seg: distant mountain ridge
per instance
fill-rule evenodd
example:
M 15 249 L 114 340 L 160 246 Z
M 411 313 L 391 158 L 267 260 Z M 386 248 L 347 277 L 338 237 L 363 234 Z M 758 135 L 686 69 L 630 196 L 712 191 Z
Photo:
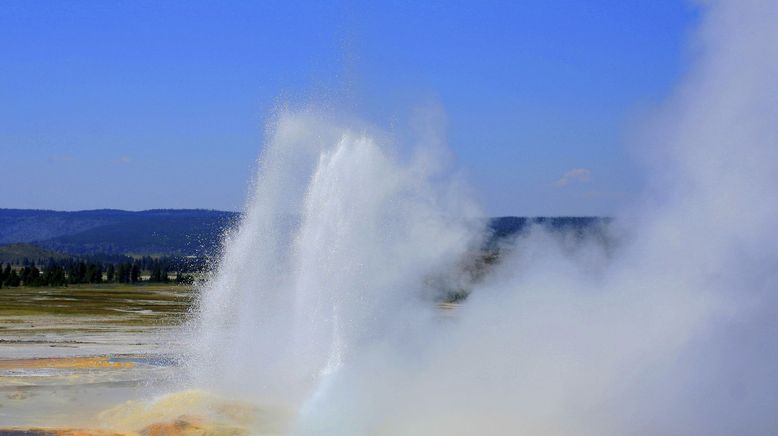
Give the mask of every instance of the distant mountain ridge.
M 117 222 L 132 212 L 110 209 L 67 212 L 47 210 L 23 209 L 0 209 L 0 244 L 37 241 L 49 239 L 63 235 L 76 233 L 111 222 Z
M 109 209 L 68 212 L 44 210 L 0 209 L 0 244 L 21 243 L 32 243 L 42 248 L 73 255 L 112 254 L 200 255 L 213 253 L 218 246 L 224 230 L 234 224 L 240 215 L 234 212 L 194 209 L 160 209 L 135 212 Z
M 141 211 L 130 211 L 107 209 L 69 212 L 45 210 L 13 209 L 0 209 L 0 245 L 24 243 L 36 246 L 47 251 L 79 256 L 101 254 L 118 255 L 162 255 L 205 256 L 216 253 L 225 230 L 236 224 L 240 217 L 240 213 L 205 209 L 161 209 Z M 569 232 L 583 236 L 587 234 L 598 234 L 611 221 L 607 218 L 591 217 L 508 217 L 487 218 L 487 244 L 521 233 L 533 225 L 545 227 L 553 231 Z
M 0 245 L 0 264 L 9 263 L 17 263 L 23 259 L 27 259 L 34 262 L 51 259 L 60 259 L 68 257 L 60 253 L 50 251 L 32 244 L 24 243 L 12 243 L 10 244 Z

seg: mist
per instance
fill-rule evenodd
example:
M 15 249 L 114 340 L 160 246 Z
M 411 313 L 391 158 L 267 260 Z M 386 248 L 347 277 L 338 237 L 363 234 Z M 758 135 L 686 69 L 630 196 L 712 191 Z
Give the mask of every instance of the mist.
M 778 427 L 778 377 L 773 369 L 778 367 L 778 280 L 776 168 L 778 161 L 778 2 L 718 1 L 705 4 L 703 20 L 693 39 L 693 64 L 672 98 L 646 126 L 639 152 L 652 181 L 643 198 L 617 218 L 611 229 L 619 243 L 607 249 L 595 241 L 579 241 L 572 250 L 562 237 L 537 226 L 506 245 L 503 258 L 482 280 L 469 281 L 459 271 L 462 262 L 485 238 L 477 203 L 447 158 L 440 122 L 426 122 L 412 153 L 402 153 L 392 137 L 367 124 L 310 110 L 281 111 L 272 122 L 243 222 L 227 239 L 220 269 L 204 290 L 191 344 L 193 384 L 289 412 L 289 434 L 464 434 L 604 435 L 773 434 Z M 430 276 L 444 276 L 448 283 L 468 282 L 470 296 L 449 315 L 439 310 Z

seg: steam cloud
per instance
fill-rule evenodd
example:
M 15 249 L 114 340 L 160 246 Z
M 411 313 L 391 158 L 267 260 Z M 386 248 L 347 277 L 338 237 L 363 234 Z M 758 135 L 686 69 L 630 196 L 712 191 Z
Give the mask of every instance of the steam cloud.
M 433 158 L 440 146 L 431 133 L 416 156 L 392 155 L 390 141 L 366 126 L 335 122 L 313 112 L 281 113 L 262 158 L 254 195 L 241 225 L 228 241 L 221 269 L 204 293 L 192 348 L 196 356 L 194 372 L 200 384 L 287 408 L 294 416 L 291 434 L 372 434 L 687 435 L 774 434 L 778 428 L 778 249 L 778 197 L 775 192 L 778 158 L 778 3 L 755 1 L 719 1 L 710 3 L 697 38 L 699 57 L 677 94 L 652 127 L 648 140 L 653 183 L 642 205 L 619 219 L 622 244 L 611 254 L 592 242 L 572 251 L 556 236 L 537 228 L 515 241 L 512 254 L 478 285 L 454 316 L 446 317 L 430 302 L 429 274 L 456 270 L 481 237 L 468 218 L 479 215 L 456 179 Z

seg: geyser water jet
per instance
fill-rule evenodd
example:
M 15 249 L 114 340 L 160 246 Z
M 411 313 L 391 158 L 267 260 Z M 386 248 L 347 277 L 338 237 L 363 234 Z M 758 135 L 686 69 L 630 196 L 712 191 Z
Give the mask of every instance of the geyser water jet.
M 778 161 L 778 86 L 773 82 L 778 72 L 778 5 L 774 2 L 718 2 L 709 5 L 699 36 L 701 56 L 649 139 L 663 148 L 654 151 L 653 186 L 647 201 L 619 223 L 630 235 L 607 257 L 596 244 L 583 244 L 573 255 L 539 228 L 517 239 L 513 253 L 477 286 L 454 318 L 440 318 L 430 297 L 429 276 L 458 277 L 459 262 L 483 237 L 470 218 L 479 214 L 444 168 L 425 158 L 402 158 L 381 135 L 307 112 L 280 114 L 262 157 L 254 192 L 240 227 L 228 238 L 220 270 L 204 291 L 193 341 L 195 379 L 200 385 L 287 408 L 295 417 L 290 434 L 549 434 L 604 435 L 773 434 L 778 427 L 774 406 L 778 401 L 778 317 L 777 195 L 773 192 Z
M 447 269 L 472 243 L 462 218 L 474 214 L 461 200 L 450 204 L 444 199 L 461 197 L 441 194 L 439 186 L 449 187 L 444 181 L 430 182 L 439 169 L 428 167 L 423 159 L 401 163 L 399 156 L 393 156 L 367 133 L 343 127 L 312 114 L 281 114 L 261 163 L 254 196 L 239 228 L 228 241 L 221 267 L 203 297 L 196 341 L 195 373 L 203 380 L 218 380 L 219 387 L 297 408 L 316 390 L 323 377 L 336 371 L 351 356 L 380 337 L 385 330 L 401 329 L 408 311 L 423 310 L 424 276 L 431 271 Z

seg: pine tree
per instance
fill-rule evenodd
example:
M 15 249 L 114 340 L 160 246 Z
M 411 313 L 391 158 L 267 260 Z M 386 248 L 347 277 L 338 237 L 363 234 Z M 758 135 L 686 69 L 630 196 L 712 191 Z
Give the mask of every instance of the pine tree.
M 122 263 L 120 267 L 120 282 L 123 283 L 130 283 L 131 264 L 127 263 Z
M 138 263 L 137 262 L 132 265 L 130 273 L 130 282 L 135 283 L 136 283 L 141 280 L 140 279 L 140 267 Z
M 160 266 L 158 262 L 154 262 L 152 268 L 151 273 L 149 279 L 150 282 L 158 282 L 162 281 L 161 274 L 161 270 Z
M 106 276 L 107 282 L 112 282 L 114 281 L 115 273 L 115 268 L 113 264 L 112 263 L 107 265 Z
M 65 272 L 63 267 L 57 265 L 52 262 L 50 262 L 49 266 L 45 270 L 43 275 L 42 282 L 43 285 L 54 286 L 64 286 L 68 283 L 65 277 Z
M 16 271 L 12 269 L 7 279 L 6 280 L 6 285 L 12 287 L 16 287 L 20 286 L 21 282 L 21 280 Z
M 31 266 L 25 268 L 25 274 L 22 280 L 24 286 L 33 286 L 33 287 L 42 285 L 41 274 L 40 270 L 35 266 L 35 263 L 31 263 Z
M 19 279 L 22 285 L 31 287 L 40 285 L 40 272 L 37 268 L 34 263 L 32 263 L 22 269 Z
M 86 271 L 85 278 L 88 283 L 98 284 L 102 282 L 102 269 L 101 265 L 91 263 L 87 266 Z

